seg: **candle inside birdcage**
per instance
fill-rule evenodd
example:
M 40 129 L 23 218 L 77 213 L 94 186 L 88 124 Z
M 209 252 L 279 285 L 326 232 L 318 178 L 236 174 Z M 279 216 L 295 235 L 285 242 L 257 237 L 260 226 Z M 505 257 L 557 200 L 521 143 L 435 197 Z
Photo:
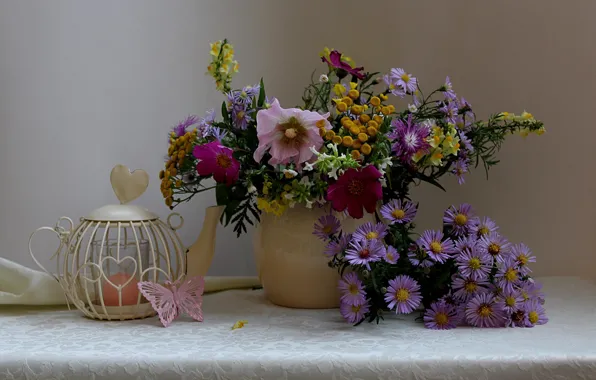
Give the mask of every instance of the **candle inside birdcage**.
M 123 241 L 111 240 L 105 241 L 97 240 L 92 243 L 93 262 L 100 264 L 95 268 L 96 274 L 95 278 L 100 278 L 95 284 L 94 295 L 94 304 L 109 306 L 127 306 L 145 302 L 138 290 L 138 281 L 146 280 L 147 274 L 144 280 L 140 278 L 145 269 L 149 267 L 149 253 L 147 240 L 135 241 Z

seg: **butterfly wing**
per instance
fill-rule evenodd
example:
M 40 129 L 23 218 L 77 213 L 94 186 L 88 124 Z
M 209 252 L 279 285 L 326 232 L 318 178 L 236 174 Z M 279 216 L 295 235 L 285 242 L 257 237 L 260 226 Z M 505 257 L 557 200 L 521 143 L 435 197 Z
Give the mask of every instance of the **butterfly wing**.
M 143 282 L 139 282 L 138 287 L 143 296 L 150 302 L 153 308 L 157 313 L 164 327 L 168 327 L 174 319 L 176 319 L 178 315 L 178 309 L 173 292 L 162 285 L 148 281 Z
M 204 290 L 204 278 L 201 276 L 196 276 L 194 277 L 185 279 L 175 291 L 180 309 L 197 321 L 203 321 L 202 304 L 202 297 Z

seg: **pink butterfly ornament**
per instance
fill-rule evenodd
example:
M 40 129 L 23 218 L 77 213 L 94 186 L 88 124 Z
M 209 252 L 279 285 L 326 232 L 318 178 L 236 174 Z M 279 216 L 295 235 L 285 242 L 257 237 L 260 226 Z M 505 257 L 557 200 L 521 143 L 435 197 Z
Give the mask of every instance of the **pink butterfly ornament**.
M 158 315 L 160 320 L 164 327 L 168 327 L 181 313 L 185 313 L 197 321 L 203 322 L 202 303 L 202 297 L 204 290 L 204 276 L 196 276 L 194 277 L 181 279 L 174 282 L 168 281 L 163 285 L 149 281 L 139 282 L 138 285 L 139 290 L 150 303 Z

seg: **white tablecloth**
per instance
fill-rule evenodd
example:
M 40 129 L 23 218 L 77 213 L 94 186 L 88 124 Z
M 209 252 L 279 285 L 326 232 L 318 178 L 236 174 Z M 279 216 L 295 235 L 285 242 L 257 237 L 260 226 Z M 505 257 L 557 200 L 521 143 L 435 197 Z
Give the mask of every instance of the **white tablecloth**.
M 446 331 L 429 331 L 410 317 L 391 317 L 379 325 L 366 323 L 358 327 L 343 323 L 337 310 L 311 311 L 276 307 L 264 300 L 261 291 L 237 290 L 208 295 L 204 302 L 205 320 L 202 324 L 183 317 L 164 329 L 156 318 L 126 322 L 101 322 L 83 318 L 75 311 L 5 307 L 0 310 L 0 379 L 275 379 L 551 379 L 596 379 L 596 286 L 588 281 L 570 278 L 544 278 L 549 324 L 531 329 L 484 329 L 462 328 Z M 231 330 L 231 326 L 240 318 L 249 321 L 243 329 Z

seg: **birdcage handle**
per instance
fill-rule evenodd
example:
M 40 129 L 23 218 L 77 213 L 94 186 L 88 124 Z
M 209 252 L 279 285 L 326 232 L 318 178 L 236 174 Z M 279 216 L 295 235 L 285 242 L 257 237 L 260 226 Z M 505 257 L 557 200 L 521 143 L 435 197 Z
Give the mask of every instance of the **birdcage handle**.
M 50 258 L 54 258 L 61 250 L 64 245 L 68 240 L 69 236 L 73 230 L 74 224 L 70 218 L 66 217 L 59 218 L 54 227 L 44 226 L 46 227 L 41 227 L 34 231 L 30 236 L 28 245 L 29 247 L 29 252 L 31 257 L 37 266 L 46 273 L 51 276 L 58 281 L 60 281 L 58 277 L 47 270 L 37 259 L 35 255 L 32 250 L 31 244 L 34 236 L 38 232 L 46 230 L 51 231 L 56 234 L 60 241 L 60 245 L 56 251 Z M 62 221 L 66 221 L 69 222 L 69 229 L 64 228 L 61 224 Z

